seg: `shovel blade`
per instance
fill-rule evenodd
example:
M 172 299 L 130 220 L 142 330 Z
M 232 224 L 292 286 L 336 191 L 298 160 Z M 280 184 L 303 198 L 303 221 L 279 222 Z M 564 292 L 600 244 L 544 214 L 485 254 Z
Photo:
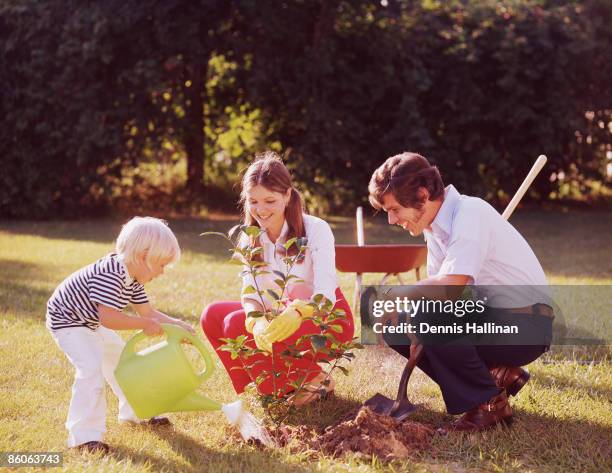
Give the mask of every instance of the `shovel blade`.
M 393 406 L 394 402 L 393 400 L 385 396 L 380 393 L 375 394 L 375 395 L 364 402 L 363 405 L 368 407 L 375 413 L 383 415 L 389 415 Z
M 416 406 L 406 399 L 396 403 L 397 402 L 379 393 L 365 401 L 363 405 L 369 407 L 375 414 L 390 416 L 399 422 L 403 421 L 418 408 Z

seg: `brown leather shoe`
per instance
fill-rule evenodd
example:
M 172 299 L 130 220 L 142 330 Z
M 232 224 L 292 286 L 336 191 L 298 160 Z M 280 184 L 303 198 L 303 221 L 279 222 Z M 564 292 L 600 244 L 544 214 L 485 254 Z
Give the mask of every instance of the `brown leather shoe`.
M 500 423 L 508 425 L 512 422 L 513 413 L 508 401 L 506 393 L 503 390 L 500 394 L 490 399 L 488 403 L 482 404 L 464 414 L 458 419 L 437 430 L 440 434 L 445 434 L 450 431 L 471 432 L 478 432 L 486 429 L 491 428 Z
M 98 441 L 91 441 L 84 443 L 74 447 L 79 450 L 84 451 L 91 453 L 95 453 L 108 454 L 110 451 L 110 446 L 104 442 Z
M 515 367 L 501 366 L 501 365 L 490 368 L 491 375 L 494 379 L 497 386 L 506 390 L 508 396 L 516 396 L 522 387 L 527 383 L 530 378 L 529 372 L 520 367 Z

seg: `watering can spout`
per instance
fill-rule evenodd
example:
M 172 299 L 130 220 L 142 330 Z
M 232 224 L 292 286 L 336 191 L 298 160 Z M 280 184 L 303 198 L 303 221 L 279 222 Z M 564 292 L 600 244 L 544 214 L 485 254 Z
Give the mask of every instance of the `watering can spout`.
M 181 399 L 173 406 L 172 411 L 178 412 L 179 411 L 210 411 L 221 410 L 222 406 L 219 402 L 209 399 L 196 393 L 191 393 Z

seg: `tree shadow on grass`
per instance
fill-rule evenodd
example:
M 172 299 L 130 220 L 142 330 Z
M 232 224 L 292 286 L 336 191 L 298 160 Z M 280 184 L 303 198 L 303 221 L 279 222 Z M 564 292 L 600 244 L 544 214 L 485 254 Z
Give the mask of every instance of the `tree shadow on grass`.
M 70 221 L 62 220 L 58 221 L 42 222 L 21 221 L 5 222 L 0 225 L 0 230 L 14 235 L 33 236 L 45 238 L 52 240 L 63 240 L 79 242 L 88 242 L 109 244 L 109 251 L 113 248 L 113 243 L 127 219 L 122 220 L 114 219 L 98 219 L 96 220 Z M 198 254 L 205 254 L 217 260 L 224 261 L 228 259 L 228 253 L 229 243 L 217 236 L 200 237 L 201 233 L 209 231 L 225 233 L 232 227 L 240 222 L 240 217 L 231 217 L 215 219 L 205 219 L 189 218 L 168 220 L 170 227 L 176 235 L 182 250 Z M 376 243 L 411 242 L 418 242 L 422 243 L 422 239 L 414 239 L 394 229 L 378 224 L 368 229 L 368 240 L 369 244 Z M 351 244 L 355 243 L 353 219 L 341 220 L 329 219 L 337 242 Z
M 41 281 L 45 282 L 44 272 L 48 270 L 48 266 L 22 262 L 11 260 L 2 259 L 0 262 L 0 311 L 16 312 L 21 317 L 31 317 L 44 321 L 46 309 L 46 303 L 54 289 L 46 289 L 38 287 Z
M 444 436 L 437 434 L 433 436 L 430 449 L 421 453 L 421 459 L 428 463 L 453 464 L 462 466 L 460 470 L 474 468 L 478 471 L 528 471 L 611 471 L 611 452 L 609 440 L 612 434 L 612 428 L 584 420 L 568 420 L 515 410 L 515 418 L 511 428 L 499 426 L 484 432 L 468 434 L 464 433 L 450 433 Z
M 285 424 L 292 425 L 308 426 L 317 429 L 321 429 L 339 422 L 353 418 L 361 406 L 361 402 L 332 394 L 325 399 L 311 403 L 300 408 L 296 408 L 284 422 Z
M 113 250 L 115 240 L 127 219 L 122 221 L 114 220 L 68 221 L 42 222 L 9 222 L 0 224 L 0 230 L 13 235 L 42 237 L 51 240 L 64 240 L 77 243 L 88 242 L 106 244 L 109 252 Z M 183 252 L 207 255 L 218 261 L 226 261 L 229 257 L 227 250 L 230 246 L 228 242 L 217 236 L 200 237 L 201 233 L 208 231 L 220 232 L 225 233 L 238 222 L 238 218 L 232 219 L 211 220 L 191 219 L 172 220 L 168 222 L 170 227 L 176 235 Z
M 577 391 L 582 392 L 590 397 L 595 398 L 599 397 L 604 399 L 611 400 L 612 398 L 612 387 L 606 386 L 591 386 L 577 380 L 569 375 L 556 373 L 555 374 L 546 376 L 540 373 L 532 373 L 532 379 L 545 388 L 555 388 L 574 392 Z
M 265 451 L 247 447 L 226 452 L 217 451 L 196 441 L 191 437 L 174 428 L 159 428 L 152 430 L 146 429 L 168 444 L 173 451 L 179 454 L 184 458 L 186 462 L 178 462 L 154 455 L 157 452 L 139 452 L 120 446 L 115 447 L 113 456 L 119 460 L 128 458 L 134 463 L 144 465 L 148 463 L 152 466 L 153 471 L 171 470 L 185 472 L 220 471 L 256 471 L 263 467 L 272 469 L 276 472 L 286 472 L 305 471 L 305 469 L 295 465 L 288 465 L 278 460 Z

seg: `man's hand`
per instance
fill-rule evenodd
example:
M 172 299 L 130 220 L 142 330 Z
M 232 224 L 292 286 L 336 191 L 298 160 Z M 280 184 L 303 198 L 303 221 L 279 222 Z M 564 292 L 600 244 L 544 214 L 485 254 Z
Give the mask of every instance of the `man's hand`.
M 267 337 L 271 342 L 282 341 L 294 334 L 298 329 L 302 322 L 302 317 L 296 308 L 289 306 L 286 310 L 274 319 L 269 325 L 265 332 Z
M 253 330 L 252 331 L 254 338 L 256 346 L 261 350 L 272 353 L 272 342 L 268 338 L 266 333 L 269 323 L 265 318 L 261 317 L 256 320 L 253 326 Z
M 160 324 L 156 321 L 152 319 L 144 319 L 143 331 L 146 335 L 150 336 L 154 336 L 163 335 L 164 331 Z

